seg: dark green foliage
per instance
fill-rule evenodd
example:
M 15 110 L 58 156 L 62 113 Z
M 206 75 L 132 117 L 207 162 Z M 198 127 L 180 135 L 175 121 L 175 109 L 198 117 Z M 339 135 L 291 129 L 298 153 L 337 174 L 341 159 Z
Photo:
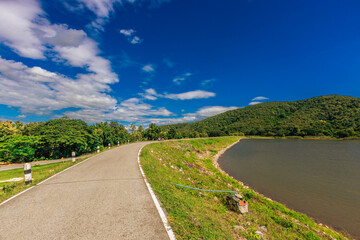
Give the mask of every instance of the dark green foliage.
M 24 162 L 33 161 L 35 155 L 39 149 L 42 143 L 41 137 L 37 136 L 27 136 L 12 135 L 0 138 L 0 158 L 2 161 L 11 162 L 19 161 Z
M 71 156 L 71 152 L 74 151 L 80 154 L 91 151 L 88 143 L 91 142 L 91 132 L 88 127 L 86 123 L 80 120 L 66 119 L 54 119 L 56 120 L 51 120 L 43 124 L 38 125 L 34 130 L 35 134 L 42 136 L 43 145 L 38 154 L 47 158 L 58 158 Z
M 329 95 L 293 102 L 270 102 L 242 108 L 226 112 L 195 123 L 169 125 L 161 127 L 165 131 L 171 127 L 185 136 L 189 136 L 192 132 L 203 132 L 211 136 L 238 135 L 244 135 L 275 136 L 279 137 L 288 136 L 297 136 L 301 137 L 308 136 L 326 136 L 339 138 L 352 137 L 360 137 L 360 98 L 345 96 Z
M 161 128 L 157 126 L 153 123 L 151 123 L 148 128 L 144 131 L 144 137 L 150 140 L 155 140 L 159 138 L 160 136 L 161 138 Z
M 64 118 L 52 120 L 45 122 L 23 124 L 18 121 L 14 123 L 10 121 L 4 122 L 0 121 L 0 161 L 13 162 L 25 162 L 46 159 L 52 159 L 70 157 L 73 151 L 78 155 L 95 151 L 99 145 L 101 149 L 109 145 L 113 146 L 119 143 L 125 143 L 136 140 L 126 129 L 124 126 L 120 125 L 116 122 L 112 121 L 108 124 L 107 122 L 89 126 L 81 120 L 70 119 L 64 116 Z M 138 139 L 142 139 L 141 135 Z

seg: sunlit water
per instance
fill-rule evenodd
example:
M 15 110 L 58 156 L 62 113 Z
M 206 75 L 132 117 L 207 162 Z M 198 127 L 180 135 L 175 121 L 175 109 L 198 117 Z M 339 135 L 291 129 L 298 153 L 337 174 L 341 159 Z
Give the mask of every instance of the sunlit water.
M 360 238 L 360 141 L 331 141 L 309 140 L 273 140 L 245 139 L 225 152 L 219 161 L 221 168 L 234 177 L 250 186 L 259 192 L 294 209 L 312 216 L 321 222 L 346 231 Z

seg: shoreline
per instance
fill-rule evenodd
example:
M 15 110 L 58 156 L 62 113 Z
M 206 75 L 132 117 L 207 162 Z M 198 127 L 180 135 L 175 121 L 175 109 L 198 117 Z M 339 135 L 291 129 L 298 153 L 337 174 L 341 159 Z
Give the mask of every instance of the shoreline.
M 274 200 L 257 191 L 253 188 L 247 185 L 243 182 L 235 178 L 222 169 L 219 163 L 219 160 L 222 155 L 229 149 L 240 142 L 243 139 L 254 139 L 256 138 L 251 138 L 243 137 L 245 138 L 241 138 L 237 141 L 232 144 L 221 150 L 214 156 L 212 161 L 215 168 L 219 170 L 222 174 L 224 174 L 238 182 L 245 188 L 251 189 L 256 193 L 262 196 L 268 200 L 273 202 L 277 202 L 283 205 L 291 210 L 304 214 L 310 217 L 319 225 L 343 234 L 346 236 L 346 235 L 350 236 L 355 240 L 357 236 L 351 234 L 344 230 L 336 230 L 337 227 L 332 225 L 323 224 L 320 220 L 310 214 L 307 214 L 294 209 L 290 208 L 283 203 L 279 201 Z M 275 138 L 266 138 L 269 139 L 277 139 Z M 346 239 L 348 239 L 347 236 Z

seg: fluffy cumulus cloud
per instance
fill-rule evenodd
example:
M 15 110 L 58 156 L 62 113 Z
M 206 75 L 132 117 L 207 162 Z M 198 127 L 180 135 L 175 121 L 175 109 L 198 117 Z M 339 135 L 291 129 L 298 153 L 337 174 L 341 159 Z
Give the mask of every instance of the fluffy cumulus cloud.
M 22 113 L 30 113 L 36 115 L 51 114 L 52 111 L 71 107 L 80 108 L 113 108 L 116 104 L 116 100 L 103 92 L 109 89 L 108 85 L 98 82 L 87 81 L 85 78 L 71 79 L 59 74 L 48 71 L 39 67 L 34 67 L 30 68 L 22 63 L 0 58 L 0 104 L 4 104 L 9 106 L 18 107 Z
M 66 108 L 76 108 L 81 109 L 76 111 L 68 111 L 63 114 L 73 118 L 79 118 L 91 123 L 110 120 L 127 121 L 141 121 L 145 122 L 147 117 L 152 117 L 157 116 L 168 117 L 174 114 L 163 107 L 158 108 L 144 102 L 137 98 L 132 98 L 118 103 L 115 99 L 104 92 L 108 86 L 98 82 L 89 82 L 82 79 L 71 79 L 59 74 L 50 72 L 38 67 L 30 68 L 21 63 L 0 58 L 0 103 L 19 108 L 24 115 L 26 113 L 38 115 L 50 114 L 55 110 L 60 110 Z M 156 93 L 149 90 L 148 93 Z
M 45 48 L 34 30 L 37 29 L 38 24 L 36 20 L 41 20 L 44 13 L 40 6 L 39 2 L 32 0 L 2 0 L 0 3 L 0 41 L 17 52 L 21 56 L 40 59 L 44 59 L 45 57 L 43 53 Z
M 136 98 L 131 98 L 124 101 L 119 104 L 113 109 L 106 109 L 108 110 L 100 109 L 83 109 L 76 111 L 69 111 L 64 114 L 72 118 L 80 118 L 90 123 L 95 123 L 103 121 L 116 120 L 126 122 L 136 122 L 141 124 L 149 122 L 149 119 L 156 117 L 169 117 L 175 114 L 164 108 L 157 108 L 149 104 L 144 103 L 140 99 Z

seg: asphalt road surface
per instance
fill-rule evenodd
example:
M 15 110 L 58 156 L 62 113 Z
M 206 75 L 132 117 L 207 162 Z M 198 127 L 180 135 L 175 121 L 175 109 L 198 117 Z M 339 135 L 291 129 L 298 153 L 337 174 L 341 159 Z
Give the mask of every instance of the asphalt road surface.
M 39 185 L 19 196 L 0 206 L 0 239 L 114 239 L 169 239 L 167 233 L 138 168 L 137 158 L 138 150 L 148 143 L 136 143 L 128 145 L 124 145 L 95 156 L 87 161 L 72 168 Z

